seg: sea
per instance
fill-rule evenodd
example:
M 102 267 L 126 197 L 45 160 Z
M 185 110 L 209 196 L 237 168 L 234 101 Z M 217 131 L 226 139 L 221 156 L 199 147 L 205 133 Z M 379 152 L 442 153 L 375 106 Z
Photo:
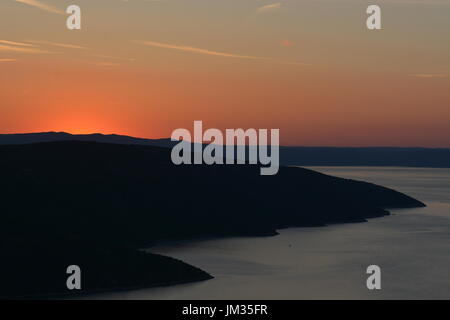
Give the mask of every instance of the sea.
M 428 206 L 424 208 L 390 210 L 391 216 L 372 219 L 365 223 L 340 224 L 310 228 L 293 228 L 278 230 L 279 235 L 271 237 L 246 237 L 203 240 L 152 247 L 148 251 L 176 258 L 200 268 L 214 276 L 212 280 L 166 287 L 117 292 L 104 293 L 88 296 L 89 299 L 137 299 L 141 300 L 190 299 L 286 299 L 290 300 L 299 299 L 450 299 L 450 169 L 382 167 L 309 167 L 314 170 L 331 175 L 370 182 L 391 188 L 421 200 Z M 380 289 L 369 290 L 366 283 L 369 276 L 366 269 L 372 264 L 380 267 Z

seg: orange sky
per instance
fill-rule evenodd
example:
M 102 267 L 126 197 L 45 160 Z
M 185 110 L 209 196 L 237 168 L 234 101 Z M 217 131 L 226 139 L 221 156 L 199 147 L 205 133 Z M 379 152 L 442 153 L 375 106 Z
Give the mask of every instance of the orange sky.
M 450 9 L 450 1 L 431 0 L 426 4 L 411 0 L 380 1 L 383 11 L 383 31 L 368 31 L 365 27 L 365 9 L 368 5 L 364 1 L 302 0 L 283 1 L 243 0 L 238 1 L 174 0 L 149 1 L 141 0 L 110 0 L 107 8 L 102 0 L 77 0 L 83 12 L 82 31 L 70 31 L 65 28 L 65 15 L 56 13 L 75 1 L 53 0 L 37 1 L 56 10 L 48 10 L 29 3 L 6 0 L 0 4 L 0 108 L 0 133 L 51 131 L 116 133 L 149 138 L 168 137 L 175 128 L 192 128 L 193 120 L 203 120 L 204 127 L 229 128 L 281 128 L 281 144 L 298 145 L 371 146 L 376 145 L 450 147 Z

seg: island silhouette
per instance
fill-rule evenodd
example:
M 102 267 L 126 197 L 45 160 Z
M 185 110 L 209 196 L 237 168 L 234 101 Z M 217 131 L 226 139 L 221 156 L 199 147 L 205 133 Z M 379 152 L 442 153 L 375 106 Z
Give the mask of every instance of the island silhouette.
M 282 166 L 276 176 L 260 176 L 259 165 L 175 165 L 171 162 L 169 140 L 156 140 L 161 146 L 149 145 L 147 140 L 140 144 L 130 142 L 128 137 L 95 135 L 97 138 L 110 140 L 101 142 L 69 135 L 64 141 L 38 142 L 30 136 L 23 140 L 0 138 L 0 196 L 0 256 L 0 297 L 43 297 L 176 284 L 211 279 L 211 274 L 175 259 L 145 252 L 141 250 L 165 241 L 184 241 L 208 237 L 243 236 L 274 236 L 281 228 L 322 226 L 337 223 L 363 222 L 367 219 L 389 215 L 388 208 L 408 208 L 425 206 L 422 202 L 399 192 L 374 184 L 334 177 L 299 167 Z M 66 267 L 74 264 L 80 266 L 83 275 L 81 292 L 66 289 Z

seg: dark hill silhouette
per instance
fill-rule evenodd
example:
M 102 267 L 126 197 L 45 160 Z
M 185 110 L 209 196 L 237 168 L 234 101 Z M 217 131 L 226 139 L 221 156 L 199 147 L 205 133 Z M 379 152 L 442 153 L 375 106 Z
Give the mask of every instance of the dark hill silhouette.
M 175 143 L 168 139 L 148 139 L 138 138 L 122 135 L 111 134 L 107 135 L 98 133 L 88 134 L 72 134 L 64 132 L 43 132 L 39 133 L 9 134 L 0 134 L 0 145 L 13 145 L 48 142 L 69 141 L 84 141 L 106 143 L 122 144 L 143 145 L 153 146 L 170 147 Z
M 450 168 L 450 149 L 446 148 L 414 148 L 410 147 L 406 148 L 394 147 L 292 147 L 282 146 L 280 149 L 280 164 L 285 165 L 312 166 L 393 166 L 416 167 Z M 177 143 L 167 139 L 145 139 L 119 135 L 88 134 L 80 135 L 74 135 L 62 132 L 46 132 L 42 133 L 14 134 L 0 134 L 0 145 L 24 144 L 44 142 L 67 141 L 86 141 L 107 143 L 171 147 Z
M 206 279 L 210 276 L 197 269 L 163 257 L 154 257 L 139 253 L 134 250 L 165 240 L 181 240 L 201 237 L 274 235 L 279 228 L 299 226 L 318 226 L 332 223 L 359 222 L 388 214 L 385 208 L 402 208 L 424 206 L 421 202 L 399 192 L 373 184 L 333 177 L 302 168 L 282 167 L 276 176 L 261 176 L 258 165 L 198 165 L 174 166 L 170 158 L 170 149 L 157 147 L 70 141 L 0 146 L 0 244 L 2 248 L 0 270 L 0 295 L 28 293 L 36 294 L 37 287 L 43 293 L 66 293 L 59 280 L 66 274 L 56 277 L 45 271 L 59 269 L 70 261 L 82 261 L 87 278 L 85 287 L 87 291 L 166 283 Z M 44 285 L 38 276 L 26 276 L 19 265 L 33 265 L 33 260 L 40 264 L 36 268 L 48 276 Z M 108 263 L 117 264 L 102 276 L 101 272 Z M 156 279 L 146 275 L 145 270 L 161 276 Z

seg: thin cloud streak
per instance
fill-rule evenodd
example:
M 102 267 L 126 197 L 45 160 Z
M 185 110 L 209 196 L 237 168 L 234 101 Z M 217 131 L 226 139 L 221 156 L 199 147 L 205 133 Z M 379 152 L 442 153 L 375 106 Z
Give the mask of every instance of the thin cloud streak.
M 412 77 L 421 78 L 448 78 L 450 75 L 448 74 L 413 74 Z
M 282 4 L 281 2 L 277 2 L 277 3 L 270 4 L 262 6 L 257 9 L 257 13 L 262 13 L 278 9 L 282 6 Z
M 264 59 L 268 59 L 264 57 L 252 56 L 243 55 L 228 53 L 215 51 L 187 46 L 174 45 L 170 44 L 151 41 L 132 41 L 135 43 L 155 47 L 178 50 L 180 51 L 191 52 L 199 54 L 208 55 L 219 56 L 231 58 L 252 59 L 257 59 L 259 60 Z
M 0 40 L 0 44 L 10 45 L 14 46 L 31 47 L 35 47 L 34 45 L 26 43 L 20 42 L 11 41 L 7 40 Z
M 28 40 L 28 42 L 36 44 L 46 45 L 64 48 L 73 49 L 81 49 L 85 50 L 89 48 L 87 48 L 82 46 L 71 44 L 61 43 L 46 41 Z
M 134 58 L 127 58 L 114 56 L 99 54 L 93 54 L 92 57 L 108 59 L 119 60 L 133 62 L 137 59 Z
M 246 59 L 276 62 L 276 63 L 293 65 L 304 66 L 308 65 L 308 64 L 297 62 L 288 61 L 284 61 L 268 57 L 253 56 L 222 52 L 205 49 L 188 46 L 175 45 L 171 44 L 157 42 L 153 41 L 148 41 L 136 40 L 132 42 L 139 44 L 148 46 L 181 51 L 194 53 L 204 55 L 216 56 L 230 58 Z
M 6 58 L 2 58 L 1 60 L 0 58 L 0 63 L 9 62 L 15 62 L 18 60 L 14 59 Z
M 54 54 L 57 52 L 46 51 L 48 50 L 43 50 L 38 48 L 20 47 L 16 47 L 8 45 L 0 45 L 0 53 L 1 51 L 8 52 L 14 52 L 32 54 Z
M 60 14 L 64 15 L 66 13 L 65 12 L 52 6 L 42 3 L 37 0 L 15 0 L 16 2 L 21 3 L 38 8 L 40 9 L 51 13 Z

